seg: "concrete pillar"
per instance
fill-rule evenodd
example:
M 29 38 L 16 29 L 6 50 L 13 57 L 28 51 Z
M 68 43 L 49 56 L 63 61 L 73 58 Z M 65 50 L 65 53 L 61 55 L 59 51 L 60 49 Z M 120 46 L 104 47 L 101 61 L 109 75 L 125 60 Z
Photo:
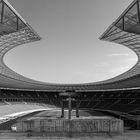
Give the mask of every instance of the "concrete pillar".
M 68 115 L 68 119 L 71 120 L 71 99 L 72 101 L 71 96 L 69 96 L 68 101 L 68 109 L 69 107 Z
M 137 130 L 139 130 L 139 121 L 137 121 Z
M 61 118 L 64 118 L 64 102 L 62 101 L 61 114 Z
M 76 103 L 76 117 L 79 117 L 79 105 L 77 100 Z

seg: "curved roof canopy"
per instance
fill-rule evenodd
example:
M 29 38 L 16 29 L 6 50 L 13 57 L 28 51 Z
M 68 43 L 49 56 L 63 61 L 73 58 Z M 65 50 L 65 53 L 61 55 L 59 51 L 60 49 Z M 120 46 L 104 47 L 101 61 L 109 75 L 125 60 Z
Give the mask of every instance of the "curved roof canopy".
M 57 91 L 68 91 L 66 90 L 75 91 L 82 91 L 105 90 L 122 90 L 138 88 L 140 87 L 140 45 L 139 47 L 140 41 L 140 0 L 135 0 L 119 18 L 113 23 L 101 37 L 100 39 L 118 43 L 126 46 L 131 49 L 137 54 L 139 59 L 137 63 L 133 68 L 126 72 L 114 78 L 105 81 L 93 83 L 81 84 L 54 84 L 35 81 L 18 74 L 5 65 L 3 61 L 3 57 L 5 53 L 16 46 L 31 42 L 40 40 L 40 37 L 29 25 L 16 11 L 6 0 L 0 0 L 0 88 L 8 89 L 21 90 L 34 90 Z

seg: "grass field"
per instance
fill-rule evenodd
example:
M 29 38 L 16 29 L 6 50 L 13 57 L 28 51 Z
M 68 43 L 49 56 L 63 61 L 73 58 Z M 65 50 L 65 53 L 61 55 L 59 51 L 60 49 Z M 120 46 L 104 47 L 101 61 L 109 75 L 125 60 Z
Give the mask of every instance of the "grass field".
M 71 138 L 65 137 L 54 137 L 56 136 L 52 137 L 47 136 L 45 137 L 26 137 L 26 134 L 22 134 L 8 133 L 0 133 L 0 140 L 140 140 L 140 135 L 139 131 L 128 131 L 123 134 L 118 136 L 116 135 L 94 135 L 90 136 L 86 137 L 88 136 L 76 137 Z

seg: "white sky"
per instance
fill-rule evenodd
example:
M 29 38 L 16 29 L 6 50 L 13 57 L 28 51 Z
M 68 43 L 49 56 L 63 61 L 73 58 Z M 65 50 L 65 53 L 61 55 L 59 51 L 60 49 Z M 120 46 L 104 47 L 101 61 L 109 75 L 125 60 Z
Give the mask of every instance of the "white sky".
M 137 57 L 134 52 L 127 48 L 123 46 L 116 44 L 108 42 L 102 41 L 98 39 L 111 23 L 116 20 L 119 15 L 123 12 L 132 1 L 133 0 L 64 0 L 8 0 L 13 6 L 22 16 L 37 32 L 42 38 L 41 41 L 23 45 L 17 47 L 13 49 L 6 54 L 4 58 L 5 63 L 12 69 L 21 74 L 25 76 L 36 80 L 48 82 L 53 83 L 79 83 L 94 82 L 103 80 L 111 78 L 120 74 L 121 73 L 126 71 L 134 65 L 137 61 Z

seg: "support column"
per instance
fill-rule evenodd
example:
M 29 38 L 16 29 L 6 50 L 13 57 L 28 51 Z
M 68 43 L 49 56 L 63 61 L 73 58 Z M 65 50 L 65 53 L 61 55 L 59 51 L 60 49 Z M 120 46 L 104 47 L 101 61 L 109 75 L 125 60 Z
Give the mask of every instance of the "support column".
M 68 109 L 69 107 L 68 115 L 68 119 L 71 120 L 71 96 L 69 94 L 68 101 Z
M 137 130 L 139 130 L 139 121 L 137 121 Z
M 138 20 L 140 24 L 140 10 L 139 1 L 137 1 L 137 10 Z
M 4 15 L 4 4 L 3 0 L 0 2 L 2 2 L 2 6 L 1 17 L 1 23 L 3 23 Z
M 79 117 L 79 104 L 77 100 L 76 103 L 76 117 Z
M 64 118 L 64 102 L 62 100 L 61 104 L 62 102 L 62 106 L 61 109 L 62 107 L 61 112 L 61 118 Z

